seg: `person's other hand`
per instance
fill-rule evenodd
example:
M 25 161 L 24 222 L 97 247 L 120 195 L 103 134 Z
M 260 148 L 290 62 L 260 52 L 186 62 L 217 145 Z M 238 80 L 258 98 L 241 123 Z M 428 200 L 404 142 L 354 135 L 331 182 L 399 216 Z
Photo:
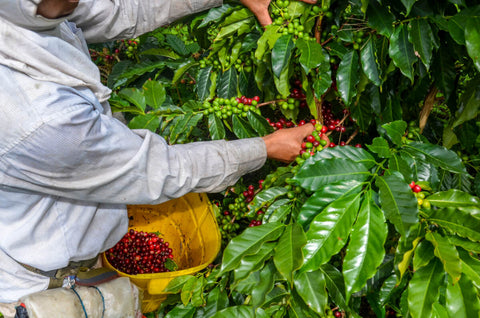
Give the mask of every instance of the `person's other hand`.
M 241 3 L 245 6 L 252 11 L 257 18 L 259 22 L 263 27 L 272 23 L 272 20 L 269 14 L 268 10 L 271 0 L 241 0 Z M 318 1 L 314 0 L 298 0 L 310 4 L 314 4 Z
M 304 125 L 292 128 L 280 129 L 271 134 L 263 137 L 266 145 L 267 153 L 268 158 L 284 162 L 291 162 L 298 156 L 301 150 L 301 145 L 305 138 L 314 131 L 314 126 L 309 123 Z

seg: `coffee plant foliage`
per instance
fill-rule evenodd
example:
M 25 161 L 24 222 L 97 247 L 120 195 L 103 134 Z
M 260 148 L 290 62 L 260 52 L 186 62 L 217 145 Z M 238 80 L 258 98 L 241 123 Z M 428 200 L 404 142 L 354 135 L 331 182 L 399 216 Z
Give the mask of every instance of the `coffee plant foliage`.
M 305 151 L 290 165 L 269 161 L 262 170 L 247 176 L 223 193 L 211 194 L 224 241 L 218 260 L 204 272 L 175 279 L 167 290 L 172 293 L 156 314 L 163 317 L 477 317 L 480 313 L 480 199 L 479 155 L 480 141 L 480 5 L 470 0 L 386 0 L 320 1 L 315 5 L 294 1 L 273 0 L 270 7 L 273 24 L 262 28 L 248 9 L 234 2 L 191 16 L 132 40 L 107 44 L 91 49 L 113 92 L 110 102 L 114 111 L 122 112 L 131 128 L 149 129 L 161 135 L 171 144 L 205 140 L 259 137 L 279 129 L 315 119 L 318 135 L 328 136 L 330 144 L 309 139 Z

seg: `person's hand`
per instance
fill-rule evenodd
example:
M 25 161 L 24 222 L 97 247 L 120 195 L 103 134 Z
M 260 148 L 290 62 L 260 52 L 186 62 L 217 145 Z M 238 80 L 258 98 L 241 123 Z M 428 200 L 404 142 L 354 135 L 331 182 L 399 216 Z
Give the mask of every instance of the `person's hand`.
M 252 11 L 257 18 L 259 22 L 263 27 L 272 23 L 272 20 L 269 14 L 268 10 L 271 0 L 241 0 L 241 3 L 245 6 Z M 314 4 L 318 1 L 314 0 L 298 0 L 310 4 Z
M 309 123 L 304 125 L 292 128 L 280 129 L 271 134 L 263 137 L 266 145 L 267 153 L 268 158 L 284 162 L 291 162 L 298 156 L 301 150 L 301 145 L 305 138 L 314 131 L 314 126 Z

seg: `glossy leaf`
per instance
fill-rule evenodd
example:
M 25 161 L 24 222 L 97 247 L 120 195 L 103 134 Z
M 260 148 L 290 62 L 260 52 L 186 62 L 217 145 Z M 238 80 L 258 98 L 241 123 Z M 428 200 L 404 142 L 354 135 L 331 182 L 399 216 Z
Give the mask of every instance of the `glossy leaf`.
M 186 60 L 182 60 L 181 64 L 177 65 L 175 65 L 175 72 L 172 81 L 173 83 L 177 83 L 184 75 L 188 70 L 197 65 L 199 64 L 192 59 L 188 59 Z
M 295 46 L 292 35 L 283 35 L 276 41 L 273 47 L 272 52 L 272 68 L 274 75 L 279 79 L 281 74 L 288 66 L 293 50 Z
M 348 302 L 352 294 L 362 289 L 366 283 L 376 272 L 378 267 L 383 261 L 385 254 L 383 246 L 386 240 L 388 230 L 384 215 L 380 209 L 375 203 L 371 192 L 365 196 L 359 211 L 357 219 L 353 227 L 350 237 L 350 242 L 347 248 L 343 263 L 343 272 L 346 288 L 346 297 Z
M 278 242 L 267 242 L 262 244 L 260 248 L 256 253 L 252 255 L 248 255 L 242 258 L 239 264 L 234 270 L 235 280 L 239 281 L 247 277 L 251 273 L 260 270 L 264 265 L 265 261 L 271 257 L 274 253 L 274 249 Z
M 466 238 L 463 238 L 459 236 L 455 235 L 447 235 L 448 238 L 450 242 L 456 246 L 461 247 L 467 251 L 474 253 L 480 253 L 480 245 L 479 243 Z
M 452 151 L 448 150 L 444 147 L 437 145 L 426 143 L 417 142 L 413 142 L 404 146 L 406 150 L 410 153 L 415 156 L 424 156 L 426 160 L 434 165 L 442 168 L 448 171 L 456 173 L 464 173 L 466 172 L 465 168 L 462 163 L 461 159 Z
M 413 84 L 413 80 L 414 82 L 413 65 L 417 59 L 414 53 L 413 45 L 409 42 L 408 37 L 408 31 L 407 27 L 403 25 L 400 25 L 395 28 L 395 30 L 390 39 L 390 43 L 389 54 L 393 61 L 396 67 L 398 67 L 402 73 L 404 75 L 410 79 Z
M 165 315 L 165 318 L 192 318 L 195 313 L 196 309 L 193 305 L 189 304 L 187 305 L 180 305 L 176 306 L 170 311 Z
M 480 112 L 480 79 L 476 77 L 476 79 L 468 82 L 467 87 L 465 91 L 460 98 L 460 102 L 459 109 L 453 122 L 453 123 L 446 128 L 453 129 L 472 119 L 476 118 Z
M 135 88 L 123 88 L 118 94 L 118 96 L 134 105 L 143 111 L 145 111 L 146 105 L 146 98 L 145 96 L 139 89 Z
M 339 252 L 346 243 L 357 215 L 361 198 L 360 194 L 351 194 L 351 195 L 335 200 L 325 208 L 323 212 L 316 216 L 310 225 L 310 227 L 306 234 L 307 236 L 307 243 L 303 249 L 304 255 L 304 264 L 301 271 L 312 271 L 319 268 L 319 266 L 329 261 L 332 256 Z
M 378 1 L 369 1 L 368 8 L 367 7 L 368 25 L 370 26 L 378 32 L 378 33 L 387 37 L 390 37 L 393 32 L 394 27 L 393 26 L 395 19 L 394 15 L 388 10 L 386 6 L 381 5 Z
M 398 232 L 403 235 L 407 232 L 412 225 L 418 222 L 417 214 L 418 214 L 417 200 L 410 188 L 399 172 L 394 172 L 388 176 L 381 176 L 376 179 L 376 184 L 379 189 L 379 194 L 381 207 L 387 218 L 395 227 Z
M 376 50 L 375 45 L 374 37 L 370 37 L 365 44 L 361 50 L 360 54 L 361 64 L 363 71 L 370 81 L 371 81 L 377 86 L 381 86 L 380 74 L 380 70 L 377 63 L 377 59 L 375 55 Z
M 274 285 L 274 276 L 276 272 L 275 267 L 272 262 L 268 262 L 266 266 L 261 269 L 259 275 L 260 280 L 258 284 L 254 287 L 251 293 L 252 297 L 252 304 L 254 308 L 260 307 L 264 302 L 268 293 L 273 289 Z
M 468 211 L 465 211 L 461 209 L 449 208 L 445 208 L 441 209 L 432 209 L 424 211 L 426 215 L 428 221 L 437 224 L 462 237 L 464 237 L 474 241 L 480 241 L 480 219 L 471 215 Z
M 455 189 L 451 189 L 449 190 L 435 193 L 429 196 L 428 197 L 428 201 L 433 205 L 439 207 L 458 207 L 475 205 L 480 206 L 480 201 L 478 197 L 473 196 L 468 193 Z
M 232 306 L 224 309 L 218 312 L 209 318 L 230 318 L 234 317 L 239 318 L 254 318 L 255 316 L 253 307 L 245 305 L 241 305 L 237 306 Z
M 432 29 L 429 23 L 424 19 L 414 19 L 409 23 L 408 28 L 408 37 L 414 48 L 416 57 L 418 56 L 428 70 L 430 67 L 434 45 L 433 41 L 434 37 Z
M 437 302 L 433 304 L 432 309 L 432 318 L 449 318 L 448 312 L 447 311 L 444 306 Z
M 464 273 L 476 286 L 478 289 L 480 286 L 480 260 L 477 258 L 473 257 L 466 251 L 462 249 L 459 249 L 459 255 L 461 262 L 462 266 L 462 273 Z
M 257 136 L 264 136 L 268 134 L 273 132 L 273 129 L 263 116 L 260 115 L 255 112 L 249 111 L 247 114 L 248 121 L 253 128 L 257 133 Z
M 325 279 L 323 273 L 319 270 L 310 272 L 306 272 L 296 275 L 294 281 L 296 290 L 306 304 L 319 315 L 324 315 L 325 310 L 328 305 L 328 295 L 326 289 L 326 284 Z
M 250 10 L 246 8 L 234 11 L 231 15 L 227 17 L 223 23 L 221 24 L 220 29 L 214 41 L 219 41 L 233 35 L 236 31 L 238 35 L 244 33 L 246 29 L 250 29 L 255 22 L 255 18 Z
M 132 129 L 147 129 L 153 132 L 156 132 L 160 124 L 160 120 L 159 117 L 152 114 L 147 114 L 145 115 L 140 115 L 136 116 L 129 122 L 128 127 Z
M 426 239 L 431 242 L 434 247 L 434 254 L 442 263 L 446 272 L 449 274 L 455 284 L 460 278 L 461 274 L 461 264 L 458 253 L 454 245 L 449 242 L 446 238 L 435 232 L 428 232 L 425 236 Z
M 342 60 L 339 65 L 337 72 L 337 86 L 341 96 L 345 103 L 349 105 L 357 92 L 356 87 L 359 81 L 358 70 L 359 72 L 359 62 L 358 55 L 354 49 L 344 55 Z
M 259 39 L 257 44 L 257 48 L 255 52 L 255 58 L 259 60 L 262 60 L 266 52 L 270 50 L 274 45 L 278 39 L 282 36 L 282 32 L 278 32 L 280 28 L 281 27 L 273 24 L 271 24 L 265 27 L 265 31 Z
M 342 273 L 336 268 L 328 263 L 323 265 L 319 269 L 323 274 L 325 279 L 326 285 L 328 291 L 329 297 L 331 297 L 334 303 L 338 306 L 343 309 L 347 309 L 346 301 L 345 296 L 345 287 Z
M 340 197 L 361 191 L 363 183 L 355 180 L 350 180 L 337 183 L 329 184 L 322 187 L 311 195 L 303 205 L 297 217 L 297 221 L 307 230 L 312 220 L 329 204 Z
M 255 254 L 261 247 L 263 243 L 276 240 L 282 233 L 285 226 L 281 223 L 267 223 L 260 226 L 247 228 L 245 231 L 231 240 L 223 252 L 223 257 L 220 275 L 236 268 L 244 256 Z
M 473 285 L 471 280 L 469 280 L 466 276 L 462 276 L 459 282 L 453 285 L 450 281 L 447 285 L 445 299 L 446 297 L 446 302 L 445 306 L 450 317 L 466 317 L 464 318 L 473 317 L 480 317 L 480 302 L 477 295 L 478 291 Z
M 403 146 L 402 137 L 405 133 L 407 126 L 406 122 L 402 121 L 395 121 L 382 125 L 381 127 L 385 132 L 387 137 L 396 145 L 399 146 Z
M 431 317 L 433 308 L 433 304 L 437 302 L 439 298 L 439 291 L 444 279 L 444 274 L 442 265 L 440 261 L 434 259 L 428 265 L 421 268 L 413 274 L 413 276 L 408 286 L 408 308 L 413 318 Z
M 403 176 L 405 180 L 414 180 L 412 170 L 406 161 L 400 156 L 396 153 L 394 153 L 388 162 L 388 168 L 392 171 L 396 171 L 400 172 Z
M 295 271 L 301 267 L 303 263 L 303 256 L 302 249 L 306 242 L 306 237 L 305 233 L 300 225 L 296 223 L 291 223 L 285 227 L 285 229 L 282 235 L 279 239 L 278 244 L 275 249 L 275 254 L 273 258 L 274 263 L 279 273 L 293 286 L 293 279 Z
M 307 167 L 312 164 L 315 165 L 317 161 L 321 161 L 325 159 L 331 159 L 335 158 L 342 159 L 348 159 L 360 164 L 364 165 L 369 169 L 375 166 L 376 162 L 373 156 L 369 152 L 362 148 L 352 147 L 336 147 L 332 148 L 327 148 L 317 153 L 312 157 L 307 160 L 302 168 L 308 169 Z
M 434 250 L 434 246 L 428 241 L 430 240 L 422 240 L 417 246 L 415 249 L 414 253 L 413 262 L 413 270 L 416 271 L 420 268 L 429 264 L 433 257 L 435 257 Z
M 381 158 L 390 158 L 392 155 L 392 151 L 391 153 L 390 148 L 388 142 L 383 138 L 381 137 L 378 137 L 374 138 L 371 145 L 366 145 L 368 149 L 374 153 L 379 154 L 377 155 Z
M 143 88 L 146 104 L 155 109 L 159 108 L 163 103 L 165 100 L 166 96 L 166 92 L 164 87 L 160 82 L 156 81 L 149 80 L 144 83 Z
M 227 98 L 236 97 L 237 95 L 238 76 L 236 70 L 232 67 L 220 75 L 217 85 L 217 89 L 218 97 Z
M 208 292 L 206 303 L 205 307 L 201 308 L 202 312 L 202 317 L 206 317 L 205 318 L 213 316 L 215 313 L 228 307 L 229 303 L 228 295 L 218 286 Z
M 196 90 L 199 100 L 204 100 L 208 98 L 210 94 L 210 88 L 212 84 L 211 78 L 211 74 L 213 67 L 211 65 L 204 68 L 200 69 L 197 75 L 196 82 Z
M 315 96 L 319 99 L 321 99 L 322 95 L 326 93 L 329 88 L 331 87 L 332 81 L 331 69 L 329 63 L 321 63 L 321 64 L 318 69 L 316 76 L 313 80 L 313 87 L 315 92 Z
M 232 115 L 233 130 L 234 134 L 240 139 L 245 138 L 257 137 L 258 136 L 254 129 L 252 127 L 249 122 L 246 121 L 240 117 L 236 115 Z
M 447 99 L 451 96 L 454 91 L 455 82 L 456 80 L 455 59 L 449 51 L 445 50 L 440 50 L 435 54 L 431 70 L 431 73 L 434 79 L 436 84 L 440 90 L 444 92 Z
M 185 283 L 189 280 L 192 275 L 184 275 L 173 278 L 170 282 L 169 282 L 167 286 L 164 290 L 165 293 L 176 293 L 180 292 Z
M 283 195 L 287 193 L 287 189 L 284 187 L 273 187 L 262 191 L 257 194 L 252 202 L 252 210 L 256 211 L 269 202 L 273 201 L 274 200 L 278 197 Z
M 188 280 L 185 282 L 182 288 L 181 293 L 181 300 L 184 306 L 186 306 L 190 301 L 192 297 L 197 280 L 197 277 L 193 276 L 189 276 Z
M 208 127 L 210 135 L 212 140 L 219 140 L 224 139 L 226 134 L 224 126 L 220 118 L 219 118 L 213 114 L 209 114 L 208 119 Z
M 319 66 L 323 63 L 326 63 L 325 56 L 321 45 L 315 41 L 309 41 L 302 39 L 297 39 L 296 47 L 300 54 L 299 61 L 306 74 L 311 70 Z
M 466 21 L 465 30 L 465 39 L 467 51 L 469 55 L 472 59 L 474 64 L 478 71 L 480 71 L 480 17 L 471 17 Z
M 232 5 L 226 4 L 221 5 L 223 6 L 213 8 L 208 11 L 207 15 L 203 18 L 201 23 L 198 26 L 198 28 L 201 28 L 205 26 L 211 22 L 219 21 L 221 19 L 227 14 L 232 11 L 233 7 Z
M 166 41 L 171 48 L 177 53 L 183 56 L 185 56 L 189 54 L 190 53 L 187 49 L 184 42 L 178 36 L 170 34 L 166 34 Z
M 203 113 L 195 113 L 190 112 L 182 116 L 178 116 L 170 134 L 169 141 L 172 145 L 178 140 L 184 139 L 182 135 L 188 136 L 192 130 L 203 117 Z
M 368 169 L 364 164 L 355 162 L 348 159 L 340 159 L 326 159 L 317 161 L 305 168 L 300 170 L 295 176 L 294 178 L 302 187 L 311 191 L 315 191 L 326 184 L 349 180 L 364 181 L 368 179 L 371 175 Z

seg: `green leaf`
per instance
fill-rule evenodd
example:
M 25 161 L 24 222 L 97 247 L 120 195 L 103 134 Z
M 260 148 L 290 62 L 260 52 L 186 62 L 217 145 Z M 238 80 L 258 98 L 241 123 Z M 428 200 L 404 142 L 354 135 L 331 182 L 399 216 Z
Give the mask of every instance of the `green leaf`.
M 352 147 L 336 147 L 332 148 L 326 148 L 322 151 L 318 152 L 312 157 L 308 159 L 303 167 L 306 167 L 310 165 L 315 165 L 319 161 L 327 159 L 348 159 L 356 163 L 363 164 L 369 169 L 375 166 L 376 162 L 373 156 L 366 150 L 362 148 Z
M 464 238 L 454 235 L 448 235 L 447 237 L 451 243 L 468 251 L 474 253 L 480 253 L 480 244 L 479 242 L 475 242 L 468 239 Z
M 316 76 L 313 77 L 313 87 L 315 92 L 315 96 L 319 99 L 321 99 L 323 94 L 327 92 L 327 91 L 331 86 L 332 82 L 331 69 L 329 63 L 322 63 L 319 67 Z M 327 61 L 327 58 L 329 59 L 329 56 L 325 58 Z
M 237 97 L 238 76 L 236 70 L 232 67 L 220 75 L 217 85 L 217 89 L 218 97 L 225 98 Z
M 265 27 L 265 31 L 259 39 L 257 44 L 257 48 L 255 52 L 255 58 L 258 60 L 262 60 L 266 52 L 270 50 L 274 45 L 278 39 L 282 36 L 282 32 L 278 32 L 280 28 L 281 27 L 273 24 L 271 24 Z
M 329 64 L 326 61 L 322 46 L 315 41 L 309 41 L 302 39 L 298 39 L 296 43 L 296 47 L 300 53 L 299 61 L 306 74 L 307 72 L 308 74 L 310 70 L 318 67 L 323 63 Z
M 160 124 L 160 121 L 159 117 L 152 114 L 147 114 L 145 115 L 140 115 L 136 116 L 128 123 L 128 127 L 131 129 L 147 129 L 153 132 L 156 132 Z
M 383 5 L 376 1 L 369 1 L 366 15 L 368 19 L 367 23 L 380 34 L 390 38 L 394 28 L 393 25 L 396 19 L 394 15 L 388 10 L 387 6 Z
M 146 103 L 154 109 L 158 109 L 163 103 L 165 100 L 166 96 L 166 92 L 164 87 L 160 82 L 156 81 L 148 80 L 143 86 L 143 92 L 145 97 Z
M 146 105 L 146 100 L 145 96 L 139 89 L 135 88 L 123 88 L 118 94 L 119 97 L 125 100 L 134 105 L 139 109 L 143 111 L 145 111 Z
M 448 128 L 453 129 L 472 119 L 476 118 L 480 112 L 480 78 L 477 77 L 473 80 L 468 82 L 465 92 L 461 95 L 460 99 L 460 103 L 458 106 L 458 111 L 453 122 Z
M 190 301 L 192 297 L 197 280 L 197 277 L 193 276 L 189 276 L 188 280 L 185 283 L 182 288 L 181 295 L 181 300 L 184 306 L 186 306 Z
M 289 64 L 292 53 L 295 46 L 292 35 L 282 35 L 275 43 L 272 50 L 272 68 L 274 75 L 278 78 L 280 78 L 281 73 L 286 69 Z
M 194 60 L 192 59 L 188 59 L 186 60 L 185 60 L 179 65 L 175 68 L 175 72 L 172 81 L 173 83 L 177 83 L 184 75 L 189 69 L 199 64 Z
M 292 286 L 293 282 L 294 272 L 302 266 L 303 262 L 303 256 L 302 249 L 306 242 L 306 237 L 302 227 L 296 223 L 292 223 L 287 225 L 282 235 L 279 239 L 277 247 L 275 249 L 275 254 L 273 260 L 278 271 Z
M 413 274 L 413 276 L 408 286 L 408 307 L 412 317 L 431 317 L 433 304 L 439 300 L 439 291 L 444 279 L 444 274 L 441 262 L 434 258 L 428 265 L 421 268 Z
M 187 56 L 190 52 L 187 49 L 184 42 L 177 36 L 171 34 L 167 34 L 166 37 L 166 41 L 173 50 L 177 53 L 183 56 Z
M 355 193 L 348 196 L 335 200 L 330 204 L 313 220 L 307 233 L 307 245 L 303 248 L 304 256 L 304 264 L 302 267 L 302 272 L 316 270 L 321 265 L 329 261 L 332 256 L 339 252 L 346 243 L 352 227 L 357 215 L 360 203 L 361 195 Z
M 253 289 L 251 293 L 252 297 L 252 304 L 254 308 L 260 307 L 264 302 L 268 293 L 273 289 L 274 285 L 274 281 L 275 267 L 271 261 L 265 267 L 261 269 L 259 274 L 260 282 Z
M 473 257 L 466 251 L 462 249 L 458 250 L 462 266 L 461 265 L 462 270 L 462 274 L 463 273 L 475 284 L 477 288 L 480 287 L 480 260 L 477 258 Z
M 208 119 L 208 126 L 212 141 L 213 140 L 219 140 L 224 139 L 226 134 L 224 126 L 220 118 L 216 117 L 215 114 L 209 114 Z
M 381 158 L 390 158 L 392 157 L 392 153 L 391 151 L 388 143 L 384 138 L 380 137 L 377 137 L 373 139 L 372 145 L 366 145 L 368 149 L 374 153 L 379 154 L 377 155 Z
M 406 14 L 404 15 L 408 16 L 411 10 L 413 5 L 414 5 L 417 0 L 401 0 L 402 4 L 404 5 L 406 9 Z
M 185 305 L 181 304 L 176 306 L 172 309 L 172 310 L 168 312 L 165 318 L 192 318 L 195 313 L 196 309 L 192 304 Z
M 416 57 L 419 57 L 427 69 L 431 68 L 430 67 L 434 45 L 433 41 L 434 37 L 432 29 L 429 23 L 424 19 L 414 19 L 409 23 L 408 28 L 408 37 L 414 48 Z
M 279 77 L 274 76 L 274 82 L 279 94 L 284 98 L 287 98 L 290 94 L 290 83 L 289 78 L 290 70 L 293 66 L 293 64 L 288 64 L 288 68 L 287 66 L 281 73 Z M 298 109 L 292 110 L 284 110 L 282 109 L 284 116 L 288 119 L 293 119 L 297 116 L 293 116 L 286 114 L 288 111 L 293 114 L 296 110 L 298 113 Z
M 173 59 L 177 59 L 181 57 L 170 49 L 160 48 L 150 48 L 139 53 L 139 55 L 153 55 L 165 57 Z
M 233 6 L 228 4 L 227 4 L 222 5 L 222 6 L 210 9 L 207 14 L 203 19 L 201 23 L 197 26 L 197 28 L 201 28 L 205 26 L 211 22 L 216 22 L 223 18 L 226 14 L 230 13 L 234 8 Z
M 174 278 L 169 282 L 167 286 L 164 290 L 165 293 L 179 293 L 184 285 L 192 276 L 193 275 L 181 275 L 183 276 L 178 276 Z
M 347 309 L 345 297 L 345 287 L 342 274 L 337 268 L 332 265 L 327 263 L 323 265 L 318 269 L 323 273 L 324 276 L 328 293 L 334 303 L 342 309 Z
M 282 186 L 283 187 L 275 187 L 269 188 L 260 192 L 256 195 L 255 195 L 254 199 L 251 204 L 252 210 L 256 211 L 269 202 L 274 200 L 278 197 L 283 195 L 287 193 L 287 189 L 286 188 Z
M 255 316 L 253 307 L 245 305 L 241 305 L 237 306 L 232 306 L 224 309 L 218 312 L 209 318 L 230 318 L 234 317 L 239 318 L 254 318 Z
M 479 242 L 480 240 L 480 219 L 472 215 L 467 211 L 460 208 L 444 208 L 442 209 L 435 209 L 425 210 L 424 212 L 428 221 L 437 224 L 462 237 L 468 238 L 468 239 Z
M 199 120 L 203 117 L 203 113 L 199 113 L 195 114 L 191 112 L 184 114 L 175 118 L 173 126 L 170 132 L 169 141 L 170 144 L 174 144 L 178 140 L 182 139 L 182 135 L 188 135 L 197 124 Z
M 449 274 L 455 284 L 460 279 L 461 273 L 461 264 L 458 253 L 454 245 L 449 242 L 446 238 L 435 232 L 428 232 L 425 236 L 426 239 L 431 242 L 434 247 L 434 254 L 442 263 L 446 272 Z
M 221 275 L 236 268 L 244 256 L 255 254 L 260 248 L 263 243 L 276 240 L 283 232 L 285 225 L 281 223 L 267 223 L 259 226 L 247 228 L 244 232 L 232 239 L 224 250 L 221 269 L 218 275 Z
M 196 90 L 199 100 L 204 100 L 208 98 L 210 94 L 210 88 L 212 84 L 211 77 L 211 72 L 213 68 L 213 66 L 207 66 L 207 67 L 200 69 L 197 75 L 196 82 L 196 87 L 195 85 Z
M 234 273 L 235 281 L 237 282 L 247 277 L 253 272 L 260 270 L 264 265 L 264 264 L 273 254 L 275 246 L 277 246 L 277 242 L 267 242 L 262 244 L 260 248 L 256 253 L 252 255 L 248 255 L 242 258 L 239 265 L 234 269 Z
M 243 33 L 245 29 L 251 29 L 251 28 L 255 22 L 255 18 L 252 12 L 246 8 L 234 11 L 231 15 L 226 18 L 224 22 L 220 25 L 220 29 L 214 41 L 216 42 L 233 35 L 233 33 L 238 32 L 239 35 Z
M 257 133 L 258 136 L 264 136 L 273 132 L 273 129 L 263 116 L 258 114 L 255 112 L 249 111 L 247 114 L 247 118 L 250 124 Z
M 116 88 L 121 85 L 126 84 L 130 81 L 148 72 L 150 72 L 156 69 L 161 69 L 165 67 L 166 63 L 165 61 L 154 61 L 146 60 L 139 63 L 133 63 L 129 61 L 123 61 L 115 65 L 110 76 L 108 80 L 108 85 L 112 88 Z
M 329 204 L 340 197 L 349 195 L 352 193 L 357 193 L 362 190 L 363 183 L 355 180 L 349 180 L 341 182 L 325 185 L 311 195 L 303 205 L 297 217 L 297 221 L 307 230 L 311 221 Z
M 404 146 L 406 151 L 415 156 L 425 157 L 428 162 L 434 165 L 442 168 L 448 171 L 456 173 L 466 173 L 465 168 L 462 163 L 461 158 L 459 158 L 455 152 L 448 150 L 444 147 L 437 145 L 426 143 L 417 142 L 413 142 Z
M 446 304 L 445 304 L 449 317 L 480 317 L 480 302 L 477 295 L 478 291 L 472 283 L 470 279 L 464 275 L 463 275 L 457 285 L 450 283 L 447 286 L 445 298 L 446 298 Z
M 408 29 L 404 25 L 400 25 L 395 28 L 395 30 L 390 39 L 390 43 L 389 54 L 393 61 L 396 67 L 398 67 L 402 73 L 404 75 L 410 79 L 413 84 L 414 78 L 414 74 L 413 65 L 417 59 L 414 53 L 413 45 L 409 42 L 408 37 Z
M 239 138 L 245 138 L 258 137 L 257 133 L 255 131 L 249 123 L 240 117 L 236 115 L 232 115 L 233 130 L 234 134 Z
M 354 49 L 344 55 L 342 60 L 339 65 L 337 72 L 337 86 L 341 96 L 344 101 L 349 106 L 354 96 L 357 94 L 356 87 L 359 82 L 359 62 L 358 55 Z
M 300 185 L 302 187 L 310 191 L 315 191 L 323 186 L 323 185 L 342 181 L 354 180 L 362 182 L 368 179 L 371 175 L 366 165 L 362 163 L 358 163 L 348 159 L 326 159 L 317 161 L 300 170 L 295 176 L 294 178 Z
M 444 306 L 437 302 L 433 304 L 432 309 L 432 314 L 433 314 L 432 318 L 449 318 L 448 312 L 447 311 Z
M 416 271 L 420 268 L 429 264 L 433 257 L 435 257 L 434 250 L 434 246 L 427 240 L 422 240 L 417 246 L 415 249 L 414 253 L 413 262 L 413 270 Z
M 294 284 L 297 292 L 308 306 L 318 314 L 323 316 L 328 305 L 328 295 L 326 289 L 326 284 L 325 279 L 323 273 L 319 270 L 314 271 L 301 273 L 295 276 Z
M 217 312 L 228 307 L 229 303 L 228 295 L 218 286 L 208 292 L 206 304 L 202 311 L 204 317 L 211 317 Z
M 402 140 L 402 136 L 404 136 L 407 127 L 407 123 L 403 121 L 395 121 L 383 125 L 381 126 L 390 140 L 396 145 L 398 146 L 402 146 L 403 144 Z
M 406 234 L 411 226 L 418 222 L 418 211 L 417 200 L 408 184 L 405 181 L 400 173 L 394 171 L 390 176 L 379 176 L 376 180 L 376 184 L 379 188 L 379 192 L 381 207 L 389 221 L 394 225 L 396 230 L 402 235 Z
M 383 246 L 386 240 L 388 230 L 384 215 L 380 209 L 373 200 L 371 190 L 366 196 L 360 208 L 357 219 L 353 227 L 343 264 L 343 272 L 346 288 L 346 297 L 348 302 L 352 294 L 362 289 L 365 285 L 368 279 L 374 276 L 377 271 L 377 267 L 381 265 L 385 255 L 385 250 Z
M 449 50 L 438 50 L 435 55 L 432 67 L 432 74 L 436 84 L 440 90 L 444 92 L 447 101 L 454 92 L 454 90 L 456 79 L 455 58 Z
M 388 168 L 392 171 L 396 171 L 400 172 L 403 176 L 405 180 L 414 180 L 412 170 L 406 161 L 400 156 L 396 153 L 394 153 L 388 162 Z
M 442 207 L 458 207 L 475 205 L 480 206 L 480 201 L 478 198 L 467 193 L 456 189 L 451 189 L 449 190 L 435 193 L 429 196 L 428 195 L 428 200 L 433 206 Z
M 465 38 L 467 51 L 469 55 L 472 59 L 474 64 L 478 71 L 480 71 L 480 18 L 476 17 L 474 18 L 472 17 L 467 20 L 465 28 Z
M 371 81 L 377 86 L 381 86 L 380 74 L 380 70 L 377 63 L 377 59 L 375 55 L 376 50 L 375 46 L 375 42 L 373 37 L 369 37 L 369 38 L 361 50 L 360 54 L 361 64 L 363 71 L 370 81 Z

